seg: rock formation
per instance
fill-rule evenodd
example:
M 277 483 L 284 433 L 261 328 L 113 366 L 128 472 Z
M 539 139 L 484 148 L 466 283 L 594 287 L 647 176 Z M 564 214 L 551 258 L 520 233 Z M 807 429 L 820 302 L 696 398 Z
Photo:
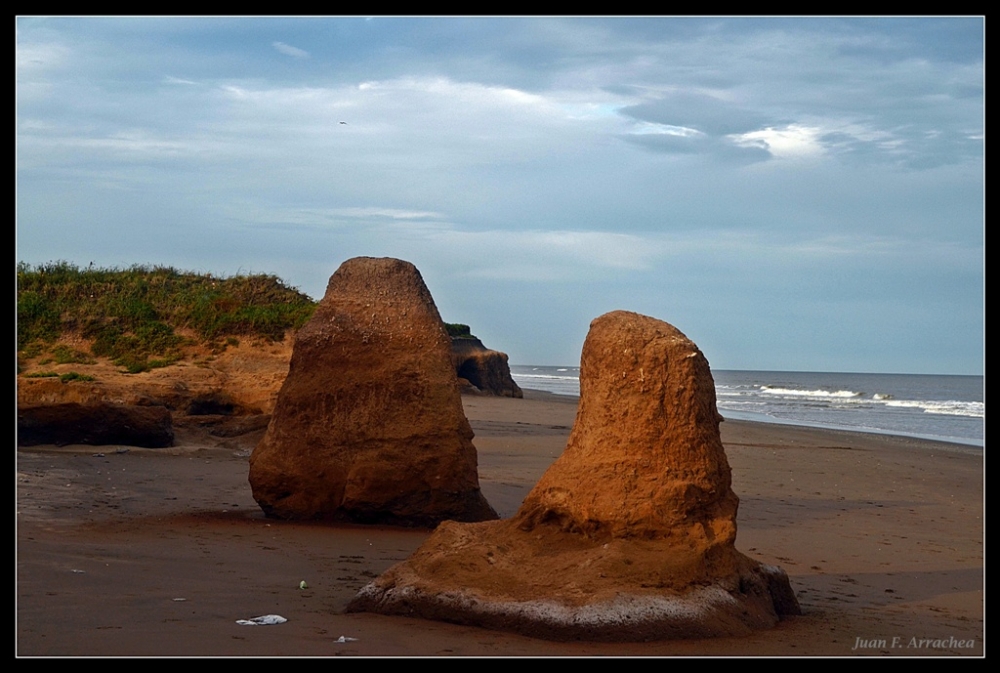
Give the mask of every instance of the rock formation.
M 284 381 L 266 434 L 251 456 L 249 479 L 254 497 L 267 515 L 283 518 L 314 518 L 371 523 L 431 526 L 444 520 L 479 521 L 498 518 L 480 492 L 473 433 L 464 413 L 450 354 L 450 341 L 430 294 L 414 265 L 395 259 L 355 258 L 344 263 L 334 274 L 312 319 L 296 335 L 288 376 Z
M 118 444 L 149 448 L 160 448 L 172 446 L 174 438 L 171 415 L 164 406 L 129 406 L 100 402 L 91 404 L 65 403 L 40 406 L 25 406 L 18 409 L 18 426 L 17 443 L 21 446 L 52 444 L 63 446 L 71 444 L 102 445 Z
M 58 378 L 33 378 L 31 372 L 42 368 L 37 361 L 17 377 L 17 403 L 19 408 L 73 402 L 86 405 L 101 403 L 148 406 L 165 406 L 174 414 L 176 422 L 178 416 L 218 413 L 233 416 L 246 416 L 272 413 L 281 385 L 287 374 L 292 348 L 292 337 L 284 341 L 272 342 L 245 339 L 237 346 L 229 346 L 222 354 L 203 350 L 194 362 L 183 361 L 174 365 L 136 374 L 127 373 L 110 359 L 99 358 L 92 364 L 69 364 L 47 363 L 44 369 L 59 374 L 74 372 L 90 376 L 93 380 L 76 380 L 64 383 Z M 209 400 L 217 400 L 216 409 L 211 411 Z M 87 349 L 86 345 L 75 342 L 74 347 Z
M 737 635 L 772 626 L 781 615 L 800 613 L 784 571 L 754 561 L 735 550 L 737 498 L 730 488 L 730 470 L 720 439 L 713 381 L 706 358 L 681 332 L 663 322 L 633 313 L 614 312 L 593 320 L 581 357 L 581 397 L 577 417 L 564 454 L 547 471 L 511 520 L 474 524 L 443 523 L 411 558 L 393 567 L 359 592 L 347 610 L 416 616 L 520 632 L 534 637 L 618 641 Z
M 452 359 L 461 385 L 467 385 L 470 392 L 506 397 L 523 398 L 523 393 L 511 376 L 507 354 L 486 348 L 477 337 L 452 337 Z

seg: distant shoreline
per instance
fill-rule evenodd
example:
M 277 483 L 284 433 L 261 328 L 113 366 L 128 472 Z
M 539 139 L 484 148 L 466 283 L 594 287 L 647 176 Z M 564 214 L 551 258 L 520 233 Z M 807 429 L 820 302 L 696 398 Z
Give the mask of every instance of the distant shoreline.
M 967 443 L 957 438 L 948 440 L 937 437 L 886 431 L 870 430 L 859 430 L 830 425 L 800 421 L 777 419 L 761 415 L 743 414 L 736 412 L 719 410 L 726 422 L 755 424 L 819 430 L 835 433 L 840 432 L 849 434 L 885 438 L 895 438 L 921 443 L 917 448 L 925 448 L 922 443 L 937 446 L 942 449 L 977 455 L 984 451 L 984 443 L 977 443 L 971 440 Z M 526 399 L 576 405 L 579 401 L 579 396 L 554 393 L 521 386 Z
M 902 439 L 909 439 L 955 447 L 955 450 L 962 450 L 977 453 L 984 450 L 984 443 L 979 443 L 974 440 L 964 441 L 960 438 L 943 439 L 935 436 L 905 433 L 872 429 L 861 430 L 832 425 L 802 421 L 779 419 L 761 415 L 743 414 L 745 417 L 734 415 L 742 412 L 720 411 L 725 419 L 730 422 L 736 421 L 741 422 L 808 428 L 833 432 L 843 432 L 853 434 L 870 435 L 884 437 L 896 437 Z
M 875 373 L 811 372 L 713 369 L 718 409 L 725 417 L 773 424 L 902 436 L 953 443 L 982 450 L 985 445 L 985 426 L 984 377 L 975 375 L 937 375 Z M 555 367 L 511 365 L 512 374 L 522 387 L 574 396 L 579 394 L 579 367 Z

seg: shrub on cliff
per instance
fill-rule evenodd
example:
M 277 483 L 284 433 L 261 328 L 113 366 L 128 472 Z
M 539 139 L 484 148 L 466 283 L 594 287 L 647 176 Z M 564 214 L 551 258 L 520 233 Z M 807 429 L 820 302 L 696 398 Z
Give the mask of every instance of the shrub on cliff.
M 444 323 L 449 336 L 453 338 L 475 339 L 476 337 L 472 335 L 470 326 L 466 324 L 454 323 Z

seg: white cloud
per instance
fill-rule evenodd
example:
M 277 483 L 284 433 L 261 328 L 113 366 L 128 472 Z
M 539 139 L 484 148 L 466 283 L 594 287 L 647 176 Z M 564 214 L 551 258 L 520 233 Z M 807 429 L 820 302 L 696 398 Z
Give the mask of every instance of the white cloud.
M 237 99 L 245 99 L 250 97 L 250 92 L 243 88 L 235 85 L 222 85 L 221 88 L 224 92 Z
M 124 130 L 107 135 L 87 135 L 79 130 L 28 123 L 20 126 L 19 145 L 37 150 L 57 151 L 64 158 L 66 150 L 80 150 L 79 158 L 93 160 L 100 155 L 106 158 L 112 157 L 116 160 L 142 160 L 151 158 L 194 154 L 204 148 L 183 140 L 177 140 L 161 137 L 141 129 Z
M 429 211 L 421 211 L 376 207 L 314 208 L 264 208 L 254 207 L 252 221 L 268 224 L 276 222 L 315 225 L 334 223 L 343 224 L 345 220 L 353 221 L 362 220 L 404 221 L 442 219 L 442 214 Z
M 65 63 L 69 55 L 69 50 L 58 44 L 25 43 L 19 40 L 15 48 L 16 68 L 19 73 L 26 72 L 35 72 L 53 68 Z
M 695 129 L 682 126 L 677 126 L 666 124 L 641 121 L 635 124 L 630 133 L 637 135 L 663 135 L 683 137 L 703 136 L 706 135 Z
M 398 224 L 389 228 L 405 242 L 406 251 L 420 251 L 423 256 L 442 256 L 440 264 L 455 267 L 459 274 L 471 277 L 518 280 L 522 281 L 592 279 L 596 273 L 649 270 L 664 253 L 663 243 L 656 234 L 646 236 L 604 231 L 546 230 L 494 230 L 478 231 L 466 230 L 440 221 L 415 228 Z
M 386 218 L 400 220 L 427 219 L 442 219 L 444 216 L 439 213 L 428 211 L 416 211 L 399 209 L 368 207 L 358 207 L 354 208 L 340 208 L 330 209 L 330 213 L 335 216 L 363 218 Z
M 310 54 L 306 51 L 279 41 L 272 42 L 272 47 L 282 54 L 296 58 L 309 58 Z
M 164 81 L 168 84 L 193 85 L 198 84 L 195 81 L 176 77 L 169 75 L 164 76 Z
M 797 124 L 791 124 L 782 129 L 768 127 L 762 130 L 727 136 L 737 144 L 744 147 L 761 147 L 768 150 L 774 157 L 784 159 L 799 159 L 810 158 L 822 155 L 824 150 L 819 138 L 822 132 L 821 128 L 804 126 Z
M 619 116 L 600 112 L 580 92 L 537 94 L 519 89 L 446 79 L 410 77 L 331 87 L 269 87 L 247 82 L 228 82 L 218 85 L 219 100 L 206 102 L 210 115 L 199 120 L 201 128 L 216 126 L 223 137 L 234 131 L 245 137 L 255 137 L 258 154 L 286 155 L 294 151 L 301 160 L 331 151 L 356 165 L 384 165 L 389 159 L 397 170 L 426 171 L 432 166 L 458 170 L 460 166 L 499 167 L 536 160 L 552 161 L 567 154 L 578 154 L 628 127 Z M 611 97 L 599 92 L 595 100 L 599 106 L 610 104 Z

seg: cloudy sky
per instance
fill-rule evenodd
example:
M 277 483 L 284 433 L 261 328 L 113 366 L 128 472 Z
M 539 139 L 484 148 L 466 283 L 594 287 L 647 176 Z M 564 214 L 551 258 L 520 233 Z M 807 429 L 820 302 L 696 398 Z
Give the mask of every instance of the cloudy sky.
M 669 321 L 697 342 L 715 368 L 982 374 L 984 339 L 984 20 L 980 18 L 883 19 L 557 18 L 20 18 L 16 22 L 16 178 L 17 260 L 34 264 L 55 260 L 104 266 L 160 264 L 216 274 L 273 273 L 318 299 L 338 264 L 353 256 L 393 256 L 417 264 L 446 321 L 468 323 L 487 345 L 507 352 L 514 364 L 575 364 L 590 320 L 612 309 L 633 310 Z

